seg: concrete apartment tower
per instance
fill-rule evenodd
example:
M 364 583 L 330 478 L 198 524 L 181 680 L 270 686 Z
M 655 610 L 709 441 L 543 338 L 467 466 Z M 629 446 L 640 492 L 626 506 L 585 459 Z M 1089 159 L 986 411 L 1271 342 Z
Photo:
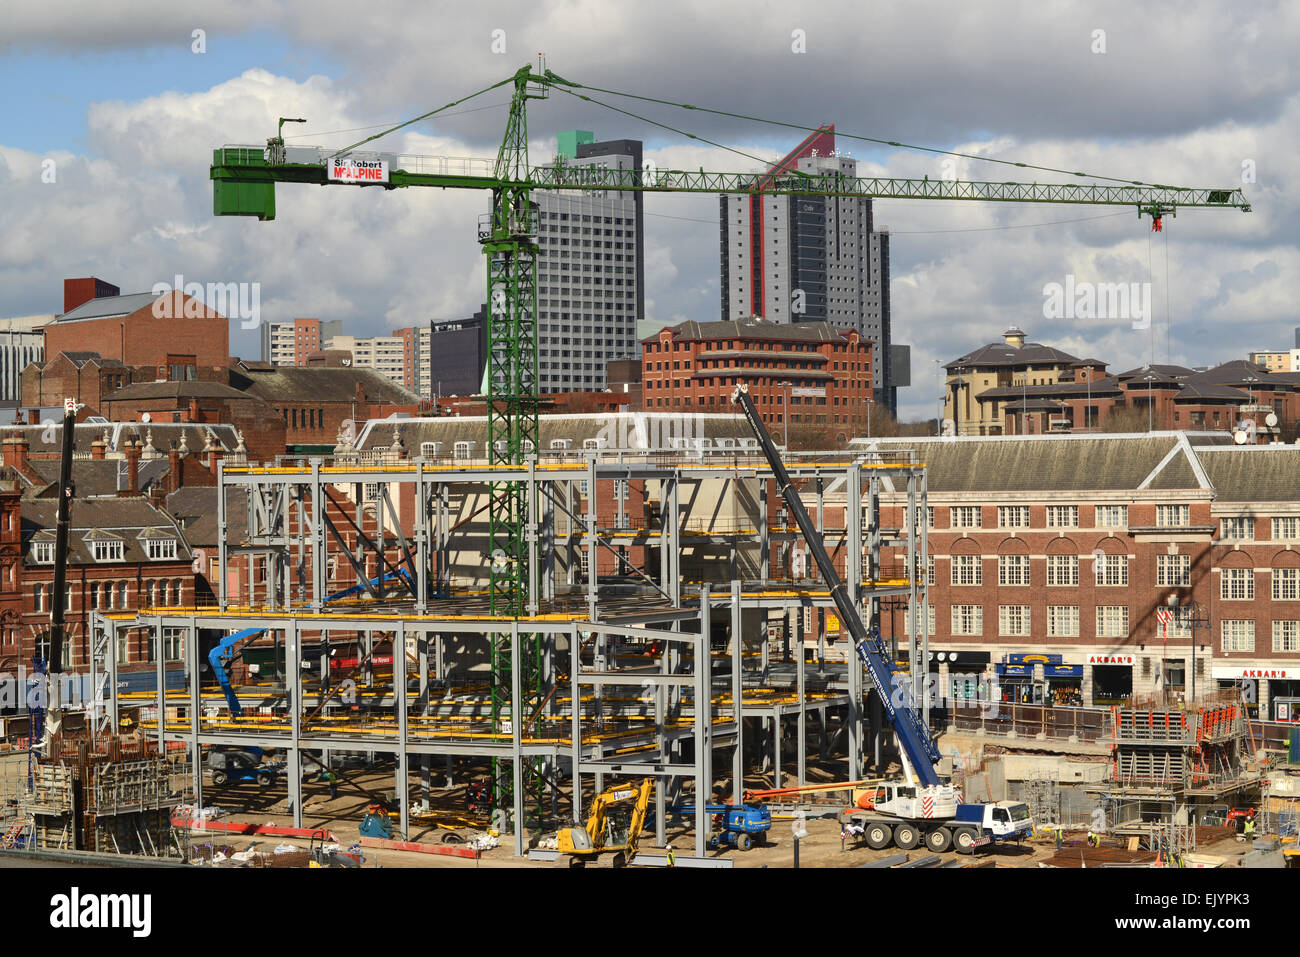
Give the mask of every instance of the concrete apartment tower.
M 606 386 L 606 364 L 615 359 L 640 358 L 636 324 L 644 318 L 643 196 L 638 191 L 534 191 L 533 196 L 538 208 L 538 316 L 539 388 L 542 393 L 603 390 Z M 635 172 L 642 169 L 642 142 L 634 140 L 595 141 L 591 131 L 560 132 L 556 162 L 574 166 L 599 166 Z
M 756 194 L 720 196 L 721 319 L 738 321 L 756 315 L 773 322 L 825 321 L 856 330 L 874 344 L 872 369 L 876 401 L 896 412 L 898 386 L 909 384 L 910 348 L 892 344 L 889 290 L 889 233 L 874 230 L 871 199 L 812 196 L 764 195 L 761 188 L 793 170 L 813 175 L 856 177 L 856 160 L 836 154 L 834 125 L 821 127 L 766 172 L 756 177 Z

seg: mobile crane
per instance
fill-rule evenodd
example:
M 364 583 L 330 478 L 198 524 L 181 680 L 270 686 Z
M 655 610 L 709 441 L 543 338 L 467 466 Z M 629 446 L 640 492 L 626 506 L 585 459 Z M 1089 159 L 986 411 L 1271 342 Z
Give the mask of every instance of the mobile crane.
M 915 705 L 910 687 L 895 665 L 877 629 L 867 630 L 818 534 L 744 383 L 733 390 L 732 401 L 740 406 L 768 462 L 782 496 L 824 578 L 841 619 L 853 640 L 855 652 L 863 663 L 897 737 L 905 780 L 885 783 L 858 808 L 841 813 L 841 822 L 863 828 L 870 847 L 887 847 L 891 842 L 906 850 L 916 846 L 923 838 L 931 850 L 945 850 L 955 845 L 959 852 L 969 853 L 982 844 L 1001 839 L 1016 839 L 1033 834 L 1033 822 L 1026 805 L 1007 802 L 984 805 L 965 805 L 954 787 L 941 781 L 936 768 L 941 754 Z

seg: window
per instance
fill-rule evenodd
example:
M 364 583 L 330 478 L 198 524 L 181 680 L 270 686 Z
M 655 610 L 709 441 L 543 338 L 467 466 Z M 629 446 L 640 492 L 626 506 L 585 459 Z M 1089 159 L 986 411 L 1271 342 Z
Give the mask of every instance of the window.
M 1077 637 L 1079 633 L 1079 606 L 1063 606 L 1049 605 L 1047 611 L 1048 637 Z
M 982 605 L 953 605 L 951 610 L 952 622 L 952 635 L 982 635 Z
M 1251 620 L 1230 620 L 1226 619 L 1221 621 L 1221 650 L 1225 652 L 1253 652 L 1255 648 L 1255 622 Z
M 1047 586 L 1052 587 L 1064 587 L 1075 586 L 1079 585 L 1078 572 L 1078 558 L 1074 555 L 1048 555 L 1047 560 Z
M 999 635 L 1006 636 L 1030 636 L 1030 605 L 999 605 Z
M 1273 633 L 1272 646 L 1274 652 L 1293 652 L 1300 651 L 1300 621 L 1288 620 L 1274 620 L 1272 626 Z
M 998 506 L 998 526 L 1003 528 L 1012 527 L 1029 527 L 1029 506 Z
M 1178 505 L 1156 505 L 1156 526 L 1161 527 L 1185 527 L 1190 525 L 1190 506 L 1185 504 Z
M 118 632 L 116 642 L 116 661 L 119 666 L 128 661 L 129 645 L 129 632 L 124 629 Z
M 1157 586 L 1190 586 L 1190 555 L 1174 555 L 1157 555 Z
M 1030 584 L 1029 565 L 1029 557 L 1025 555 L 1011 555 L 1009 556 L 999 556 L 998 562 L 999 568 L 999 585 L 1006 586 L 1026 586 Z
M 38 541 L 33 543 L 31 552 L 34 561 L 38 564 L 53 564 L 55 557 L 55 542 Z
M 972 528 L 983 527 L 980 506 L 955 506 L 950 508 L 950 520 L 952 528 Z
M 1300 600 L 1300 569 L 1292 568 L 1288 569 L 1274 568 L 1272 572 L 1272 599 L 1276 601 L 1283 600 Z
M 1094 565 L 1097 586 L 1127 586 L 1129 578 L 1128 573 L 1128 557 L 1124 555 L 1109 555 L 1102 554 L 1095 556 Z
M 927 559 L 927 583 L 931 586 L 935 585 L 935 575 L 936 559 L 934 555 L 929 555 Z
M 1220 540 L 1246 540 L 1253 538 L 1253 519 L 1246 517 L 1220 518 Z
M 178 627 L 164 627 L 163 632 L 164 655 L 166 661 L 177 661 L 183 657 L 185 642 L 185 629 Z
M 958 555 L 951 558 L 951 581 L 952 585 L 982 585 L 982 565 L 981 556 L 975 555 Z
M 1254 600 L 1254 569 L 1234 568 L 1221 569 L 1221 600 Z
M 45 611 L 45 600 L 47 592 L 46 586 L 42 584 L 35 584 L 33 587 L 34 611 L 39 612 Z
M 122 561 L 124 556 L 123 542 L 119 540 L 97 540 L 92 542 L 92 555 L 95 561 L 99 562 Z
M 117 608 L 122 609 L 128 608 L 128 583 L 124 581 L 117 584 L 118 591 Z
M 1272 535 L 1273 540 L 1289 540 L 1300 539 L 1300 517 L 1285 517 L 1271 519 Z
M 1128 614 L 1128 606 L 1097 606 L 1096 610 L 1097 622 L 1097 637 L 1127 638 L 1129 629 Z
M 1096 527 L 1126 527 L 1128 523 L 1128 505 L 1104 505 L 1096 507 Z
M 177 560 L 177 543 L 175 539 L 148 539 L 146 543 L 148 559 L 153 560 Z
M 1064 505 L 1062 506 L 1048 506 L 1046 523 L 1048 527 L 1078 527 L 1078 505 Z
M 457 441 L 454 445 L 454 457 L 458 460 L 468 459 L 471 457 L 474 443 L 469 441 Z

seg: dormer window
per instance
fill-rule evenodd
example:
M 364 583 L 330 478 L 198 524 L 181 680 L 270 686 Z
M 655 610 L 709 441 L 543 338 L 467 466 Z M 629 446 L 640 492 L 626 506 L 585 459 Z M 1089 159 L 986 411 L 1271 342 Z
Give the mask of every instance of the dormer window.
M 124 543 L 120 540 L 96 540 L 91 543 L 92 558 L 97 562 L 120 562 L 124 560 Z
M 51 541 L 37 541 L 32 544 L 31 552 L 34 562 L 38 564 L 53 564 L 55 559 L 55 543 Z
M 173 538 L 157 538 L 146 541 L 146 549 L 148 558 L 152 561 L 175 560 L 177 556 L 177 541 Z

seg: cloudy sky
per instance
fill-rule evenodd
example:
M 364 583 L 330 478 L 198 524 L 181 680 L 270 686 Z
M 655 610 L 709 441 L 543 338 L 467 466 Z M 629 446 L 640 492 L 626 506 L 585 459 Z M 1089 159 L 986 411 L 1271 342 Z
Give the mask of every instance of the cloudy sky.
M 0 44 L 0 317 L 58 312 L 64 276 L 96 275 L 134 293 L 168 281 L 258 282 L 264 320 L 307 315 L 343 320 L 360 335 L 470 313 L 483 298 L 484 273 L 474 229 L 487 200 L 475 191 L 278 187 L 276 221 L 213 217 L 208 167 L 218 145 L 265 143 L 280 116 L 307 117 L 288 142 L 339 147 L 502 80 L 544 51 L 550 70 L 579 83 L 803 125 L 833 122 L 844 133 L 1131 180 L 1246 190 L 1254 211 L 1185 209 L 1158 234 L 1130 208 L 881 200 L 875 222 L 891 229 L 894 338 L 913 347 L 913 386 L 899 393 L 903 418 L 933 416 L 940 389 L 938 366 L 1018 325 L 1037 340 L 1126 369 L 1150 360 L 1205 364 L 1243 356 L 1248 348 L 1293 347 L 1300 265 L 1300 189 L 1285 178 L 1300 149 L 1300 5 L 1280 3 L 987 3 L 721 2 L 444 4 L 427 0 L 115 0 L 4 0 Z M 607 96 L 604 101 L 732 148 L 711 147 L 592 103 L 559 94 L 529 106 L 533 162 L 549 160 L 560 129 L 591 129 L 599 139 L 640 138 L 659 167 L 749 171 L 801 139 L 796 131 Z M 653 194 L 646 199 L 646 318 L 656 323 L 719 317 L 717 198 Z M 501 138 L 507 96 L 493 91 L 378 142 L 379 149 L 453 156 L 493 156 Z M 1135 331 L 1131 318 L 1044 318 L 1044 286 L 1075 282 L 1151 282 L 1153 328 Z M 840 138 L 864 174 L 943 177 L 943 156 Z M 1073 177 L 962 159 L 954 167 L 960 179 L 1079 181 Z M 233 328 L 232 350 L 255 357 L 256 333 Z

